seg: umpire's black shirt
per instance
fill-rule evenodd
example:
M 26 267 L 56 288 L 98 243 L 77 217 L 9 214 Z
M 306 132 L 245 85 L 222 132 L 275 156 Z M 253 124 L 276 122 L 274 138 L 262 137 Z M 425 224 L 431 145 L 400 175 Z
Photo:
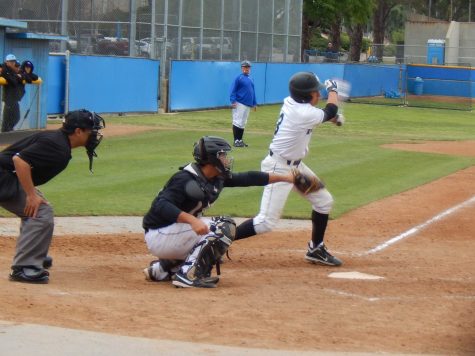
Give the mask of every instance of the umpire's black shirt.
M 15 171 L 15 169 L 12 158 L 17 155 L 31 166 L 32 180 L 35 186 L 42 185 L 50 180 L 66 168 L 71 158 L 71 147 L 68 135 L 60 130 L 38 132 L 22 139 L 4 149 L 0 154 L 0 167 L 6 170 Z

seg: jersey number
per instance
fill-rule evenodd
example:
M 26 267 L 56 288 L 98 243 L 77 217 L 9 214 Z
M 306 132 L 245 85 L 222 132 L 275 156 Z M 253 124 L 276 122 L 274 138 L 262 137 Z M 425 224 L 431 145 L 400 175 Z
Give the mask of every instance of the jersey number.
M 281 113 L 277 122 L 276 127 L 274 133 L 275 136 L 279 130 L 281 124 L 284 118 L 284 113 Z

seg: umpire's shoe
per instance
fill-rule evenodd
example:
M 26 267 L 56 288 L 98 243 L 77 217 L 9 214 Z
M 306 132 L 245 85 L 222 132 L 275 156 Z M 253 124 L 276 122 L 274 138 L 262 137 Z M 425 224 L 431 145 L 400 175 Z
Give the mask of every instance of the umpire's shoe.
M 172 278 L 172 284 L 176 286 L 176 287 L 187 288 L 216 288 L 216 283 L 212 283 L 211 279 L 209 278 L 217 278 L 215 277 L 201 278 L 197 278 L 193 280 L 191 280 L 184 274 L 180 271 L 179 270 Z
M 338 266 L 342 265 L 342 261 L 337 258 L 333 256 L 327 251 L 326 246 L 322 243 L 317 247 L 312 249 L 309 245 L 305 258 L 309 261 L 313 263 L 319 263 L 332 266 Z
M 9 276 L 9 280 L 11 281 L 27 283 L 40 284 L 47 284 L 49 281 L 49 272 L 45 270 L 39 269 L 33 266 L 29 267 L 12 267 L 12 270 Z

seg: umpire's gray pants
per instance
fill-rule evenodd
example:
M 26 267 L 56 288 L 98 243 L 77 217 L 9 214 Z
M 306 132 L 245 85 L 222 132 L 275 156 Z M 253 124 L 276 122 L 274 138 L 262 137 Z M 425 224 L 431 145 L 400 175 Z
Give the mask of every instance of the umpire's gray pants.
M 53 210 L 51 206 L 47 204 L 40 204 L 36 218 L 26 217 L 24 213 L 26 194 L 20 186 L 19 192 L 15 197 L 7 201 L 0 202 L 0 206 L 21 218 L 20 234 L 16 242 L 16 250 L 12 267 L 33 266 L 42 269 L 43 262 L 48 253 L 49 247 L 52 239 L 54 227 L 54 219 Z M 37 189 L 37 194 L 42 195 Z

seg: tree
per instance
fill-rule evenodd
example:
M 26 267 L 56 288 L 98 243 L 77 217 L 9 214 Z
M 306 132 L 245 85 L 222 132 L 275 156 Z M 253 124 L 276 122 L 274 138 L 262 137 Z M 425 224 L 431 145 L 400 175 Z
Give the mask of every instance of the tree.
M 304 0 L 302 38 L 302 49 L 309 48 L 310 39 L 317 28 L 322 32 L 327 32 L 329 35 L 329 40 L 333 43 L 333 47 L 339 50 L 341 49 L 341 37 L 342 23 L 347 27 L 350 37 L 350 51 L 352 60 L 359 61 L 359 56 L 362 46 L 363 31 L 370 18 L 374 4 L 374 0 Z
M 375 46 L 374 52 L 373 54 L 378 58 L 382 58 L 383 54 L 383 47 L 385 35 L 385 27 L 388 20 L 389 15 L 393 7 L 397 5 L 397 1 L 393 0 L 376 0 L 376 5 L 375 10 L 373 14 L 373 42 Z
M 347 1 L 343 10 L 344 18 L 344 22 L 350 38 L 350 53 L 349 57 L 351 61 L 359 61 L 362 47 L 363 37 L 363 32 L 364 28 L 369 21 L 374 7 L 374 1 L 358 0 L 353 0 L 351 1 Z

